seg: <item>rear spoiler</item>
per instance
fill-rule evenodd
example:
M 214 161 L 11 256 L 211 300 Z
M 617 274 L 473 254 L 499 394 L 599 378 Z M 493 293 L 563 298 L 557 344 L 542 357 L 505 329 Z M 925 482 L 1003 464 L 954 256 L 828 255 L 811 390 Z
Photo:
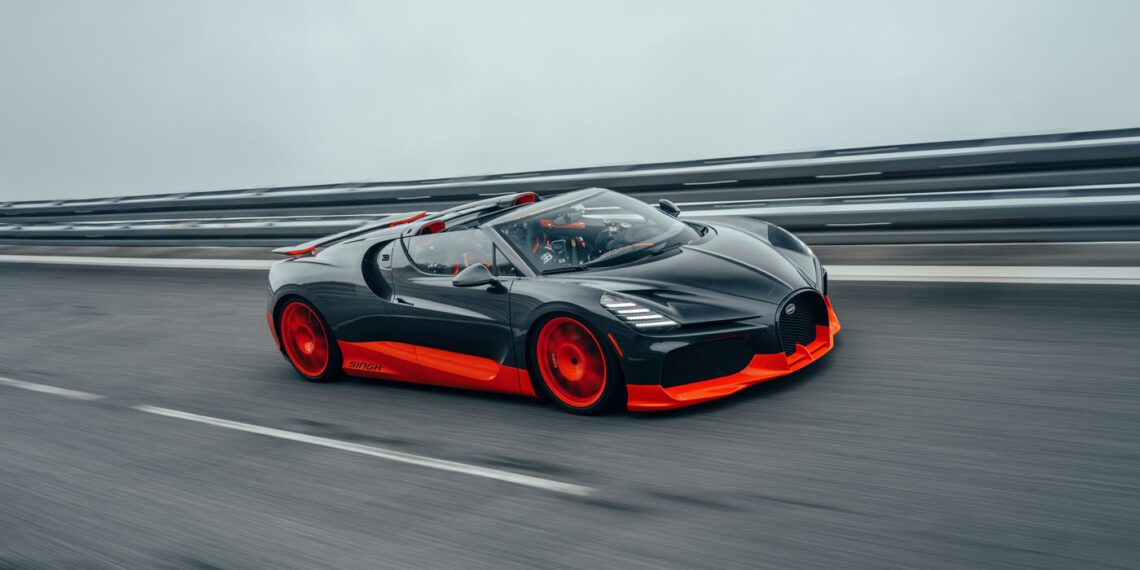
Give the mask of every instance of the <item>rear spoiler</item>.
M 375 221 L 349 230 L 315 239 L 301 244 L 273 249 L 272 253 L 288 256 L 300 256 L 312 254 L 317 248 L 379 229 L 388 228 L 412 222 L 426 216 L 427 212 L 421 211 L 410 213 L 394 214 Z

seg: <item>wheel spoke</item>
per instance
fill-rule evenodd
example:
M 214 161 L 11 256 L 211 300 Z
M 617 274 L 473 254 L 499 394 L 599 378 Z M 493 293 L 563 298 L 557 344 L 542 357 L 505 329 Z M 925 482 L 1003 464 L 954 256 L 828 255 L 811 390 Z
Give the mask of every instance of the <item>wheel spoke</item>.
M 557 350 L 557 347 L 567 342 L 566 334 L 564 327 L 560 326 L 555 328 L 551 331 L 550 340 L 550 345 L 552 350 Z
M 539 368 L 545 383 L 559 400 L 572 407 L 588 407 L 600 399 L 605 390 L 606 373 L 604 355 L 594 335 L 579 322 L 568 317 L 558 317 L 548 322 L 540 332 L 536 348 Z

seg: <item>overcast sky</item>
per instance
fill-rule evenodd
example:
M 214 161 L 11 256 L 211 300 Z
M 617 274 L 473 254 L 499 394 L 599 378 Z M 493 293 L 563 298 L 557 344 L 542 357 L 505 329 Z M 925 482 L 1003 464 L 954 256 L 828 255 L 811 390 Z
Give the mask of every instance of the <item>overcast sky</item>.
M 1128 0 L 832 1 L 544 1 L 356 2 L 325 0 L 119 1 L 0 0 L 0 200 L 82 197 L 371 180 L 409 179 L 606 164 L 691 159 L 783 151 L 1140 126 L 1140 2 Z

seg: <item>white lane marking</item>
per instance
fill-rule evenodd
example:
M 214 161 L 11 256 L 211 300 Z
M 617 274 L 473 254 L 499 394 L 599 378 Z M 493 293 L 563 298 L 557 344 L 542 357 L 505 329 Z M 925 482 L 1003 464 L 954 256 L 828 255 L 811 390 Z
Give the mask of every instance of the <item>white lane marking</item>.
M 1140 267 L 1041 266 L 944 266 L 922 265 L 833 265 L 827 264 L 828 278 L 835 281 L 881 281 L 1001 283 L 1094 285 L 1112 284 L 1125 285 L 1140 285 Z
M 701 182 L 686 182 L 682 184 L 685 186 L 694 186 L 711 185 L 724 184 L 735 183 L 739 181 L 734 179 L 735 180 L 720 180 Z
M 906 196 L 900 196 L 898 197 L 883 197 L 861 198 L 852 198 L 844 199 L 843 202 L 854 203 L 886 202 L 906 201 Z
M 882 174 L 882 171 L 870 171 L 866 172 L 847 173 L 839 174 L 834 174 L 816 175 L 815 178 L 820 179 L 843 178 L 856 177 L 873 176 Z
M 1110 184 L 1076 185 L 1021 188 L 962 190 L 953 190 L 930 192 L 916 192 L 880 194 L 867 194 L 847 196 L 804 196 L 777 198 L 765 198 L 734 200 L 677 202 L 679 207 L 702 206 L 749 205 L 754 204 L 761 206 L 773 203 L 789 203 L 833 200 L 843 198 L 844 202 L 860 201 L 865 202 L 880 198 L 891 198 L 897 200 L 904 200 L 912 199 L 916 203 L 933 198 L 946 198 L 953 199 L 960 196 L 965 201 L 972 197 L 994 194 L 1017 196 L 1023 194 L 1040 194 L 1072 191 L 1080 193 L 1088 193 L 1100 190 L 1107 191 L 1129 190 L 1137 187 L 1137 183 L 1116 183 Z
M 260 220 L 287 221 L 305 221 L 322 220 L 328 218 L 349 218 L 358 219 L 363 216 L 374 217 L 373 221 L 392 215 L 398 212 L 371 212 L 369 213 L 343 214 L 328 214 L 285 216 L 248 216 L 204 218 L 160 218 L 140 220 L 101 220 L 78 222 L 68 225 L 92 226 L 90 227 L 143 224 L 154 224 L 167 223 L 171 224 L 209 222 L 222 222 Z M 13 223 L 8 225 L 21 225 Z
M 720 159 L 707 160 L 701 161 L 705 165 L 714 165 L 736 163 L 752 162 L 757 160 L 758 157 L 752 156 L 754 157 L 743 157 Z
M 1140 267 L 1054 266 L 950 266 L 928 265 L 827 265 L 830 278 L 835 280 L 856 281 L 964 282 L 991 283 L 1049 283 L 1082 285 L 1089 284 L 1118 284 L 1133 285 L 1140 284 Z M 0 255 L 0 262 L 38 263 L 103 266 L 203 269 L 266 270 L 275 260 L 237 260 L 93 257 Z M 1037 245 L 1033 244 L 998 244 L 919 244 L 924 247 L 935 245 L 953 246 L 970 245 Z M 1089 242 L 1094 243 L 1134 243 L 1130 242 Z
M 895 244 L 889 243 L 847 245 L 837 244 L 819 244 L 812 247 L 857 248 L 901 248 L 946 247 L 1006 247 L 1010 246 L 1019 247 L 1064 246 L 1118 245 L 1140 245 L 1140 241 L 1132 241 L 1120 240 L 1118 241 L 1095 241 L 1067 242 L 1063 241 L 1047 242 L 963 242 Z
M 978 162 L 973 163 L 955 164 L 949 164 L 939 165 L 939 168 L 963 168 L 987 166 L 1009 165 L 1017 163 L 1013 160 L 1004 160 L 1000 161 Z
M 1128 195 L 1005 198 L 887 202 L 802 205 L 803 206 L 764 206 L 760 207 L 691 211 L 683 212 L 687 216 L 741 216 L 762 217 L 775 215 L 845 213 L 866 213 L 879 214 L 896 211 L 919 211 L 980 208 L 1094 205 L 1126 205 L 1140 203 L 1140 193 Z
M 593 488 L 496 469 L 438 459 L 370 446 L 228 420 L 146 405 L 139 405 L 132 408 L 143 412 L 292 441 L 336 449 L 434 469 L 487 478 L 564 494 L 586 497 L 594 492 Z
M 101 257 L 74 256 L 26 255 L 0 255 L 0 262 L 44 264 L 132 267 L 165 268 L 206 269 L 266 270 L 275 260 L 223 259 L 193 259 L 159 258 Z
M 406 453 L 373 446 L 364 445 L 233 421 L 147 405 L 136 405 L 131 408 L 146 413 L 186 420 L 246 432 L 346 451 L 434 469 L 482 477 L 569 495 L 588 496 L 594 493 L 593 488 L 508 471 Z M 75 399 L 89 401 L 103 399 L 102 395 L 18 380 L 0 376 L 0 385 Z
M 896 151 L 900 147 L 894 146 L 888 147 L 881 147 L 864 149 L 842 150 L 833 153 L 838 156 L 847 155 L 862 154 L 879 153 Z
M 104 396 L 75 390 L 22 381 L 4 377 L 0 377 L 0 384 L 32 391 L 56 395 L 73 399 L 84 400 L 95 400 L 102 399 Z

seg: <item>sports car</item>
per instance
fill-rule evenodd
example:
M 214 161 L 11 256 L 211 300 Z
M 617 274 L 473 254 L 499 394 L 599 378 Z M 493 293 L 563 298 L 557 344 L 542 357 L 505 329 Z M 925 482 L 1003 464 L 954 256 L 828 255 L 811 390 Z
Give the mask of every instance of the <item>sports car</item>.
M 623 405 L 631 411 L 667 410 L 713 400 L 805 367 L 831 350 L 840 326 L 827 295 L 827 274 L 812 251 L 793 235 L 778 226 L 750 218 L 691 219 L 666 199 L 655 206 L 609 190 L 591 187 L 543 199 L 533 192 L 500 196 L 433 213 L 419 212 L 389 216 L 363 227 L 274 251 L 289 257 L 270 266 L 267 322 L 279 349 L 303 378 L 320 383 L 345 375 L 499 392 L 545 398 L 573 413 L 594 413 Z

